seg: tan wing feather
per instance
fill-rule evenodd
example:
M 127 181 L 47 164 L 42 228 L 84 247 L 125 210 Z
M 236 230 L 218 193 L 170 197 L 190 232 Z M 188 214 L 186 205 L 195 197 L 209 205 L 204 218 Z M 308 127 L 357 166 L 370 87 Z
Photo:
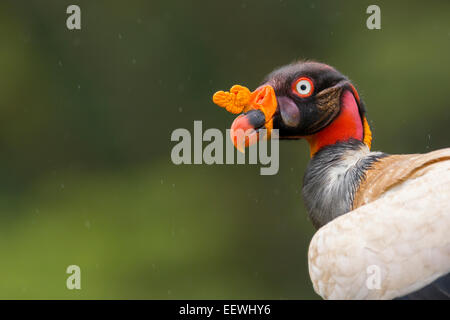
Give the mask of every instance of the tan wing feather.
M 381 159 L 373 165 L 371 169 L 367 171 L 365 179 L 360 185 L 355 195 L 353 203 L 353 209 L 354 209 L 378 199 L 383 193 L 407 180 L 426 174 L 432 164 L 450 159 L 450 148 L 446 148 L 423 154 L 391 155 Z

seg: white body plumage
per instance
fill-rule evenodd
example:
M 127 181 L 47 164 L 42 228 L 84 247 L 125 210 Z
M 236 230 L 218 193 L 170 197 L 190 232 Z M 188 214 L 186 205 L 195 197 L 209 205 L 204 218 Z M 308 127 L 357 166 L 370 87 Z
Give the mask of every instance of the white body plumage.
M 318 230 L 310 244 L 308 258 L 310 275 L 316 292 L 325 299 L 390 299 L 408 294 L 425 286 L 441 276 L 450 272 L 450 159 L 428 165 L 423 174 L 397 184 L 384 193 L 379 198 L 333 220 Z M 379 288 L 371 286 L 369 277 L 379 276 Z

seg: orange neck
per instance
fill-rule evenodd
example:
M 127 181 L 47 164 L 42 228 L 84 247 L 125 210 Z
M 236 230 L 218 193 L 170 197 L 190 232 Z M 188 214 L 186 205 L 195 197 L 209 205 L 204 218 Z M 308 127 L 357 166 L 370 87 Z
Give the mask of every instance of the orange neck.
M 313 135 L 305 137 L 309 144 L 311 157 L 324 146 L 334 144 L 338 142 L 347 141 L 352 138 L 362 141 L 367 144 L 365 137 L 363 137 L 366 126 L 367 125 L 368 134 L 370 134 L 370 129 L 368 129 L 367 121 L 364 121 L 364 130 L 363 128 L 363 124 L 354 95 L 349 91 L 344 91 L 341 98 L 341 109 L 339 114 L 336 119 L 334 119 L 332 123 L 320 131 Z M 368 145 L 370 149 L 370 141 Z

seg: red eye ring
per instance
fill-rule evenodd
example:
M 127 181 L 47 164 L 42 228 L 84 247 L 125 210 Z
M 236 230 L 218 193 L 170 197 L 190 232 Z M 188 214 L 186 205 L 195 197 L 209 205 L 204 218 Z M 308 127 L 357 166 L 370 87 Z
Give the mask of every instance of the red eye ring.
M 294 93 L 298 96 L 304 98 L 311 96 L 314 91 L 314 85 L 311 79 L 306 77 L 300 77 L 292 83 L 292 87 L 291 88 Z

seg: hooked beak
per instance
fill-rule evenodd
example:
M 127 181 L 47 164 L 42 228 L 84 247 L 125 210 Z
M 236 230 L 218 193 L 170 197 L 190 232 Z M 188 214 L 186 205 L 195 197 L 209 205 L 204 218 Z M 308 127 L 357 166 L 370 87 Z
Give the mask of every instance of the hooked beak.
M 260 138 L 260 129 L 267 129 L 267 133 L 264 138 L 270 137 L 270 134 L 273 127 L 273 117 L 277 108 L 277 99 L 273 87 L 269 85 L 263 85 L 251 93 L 249 105 L 247 109 L 248 111 L 238 116 L 233 122 L 231 127 L 230 136 L 235 146 L 239 151 L 244 152 L 244 148 L 256 143 Z

